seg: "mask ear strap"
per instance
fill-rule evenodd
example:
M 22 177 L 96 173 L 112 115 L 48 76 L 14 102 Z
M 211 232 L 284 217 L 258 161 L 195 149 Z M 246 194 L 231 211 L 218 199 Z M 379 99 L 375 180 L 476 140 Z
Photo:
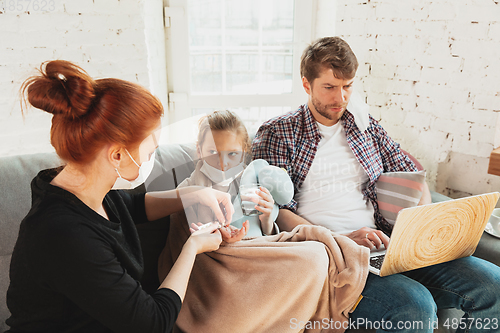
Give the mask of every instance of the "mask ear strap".
M 140 168 L 140 166 L 134 159 L 126 148 L 125 149 L 125 150 L 128 155 L 132 160 L 136 166 Z
M 122 177 L 117 168 L 115 168 L 116 173 L 118 174 L 119 178 L 123 178 Z

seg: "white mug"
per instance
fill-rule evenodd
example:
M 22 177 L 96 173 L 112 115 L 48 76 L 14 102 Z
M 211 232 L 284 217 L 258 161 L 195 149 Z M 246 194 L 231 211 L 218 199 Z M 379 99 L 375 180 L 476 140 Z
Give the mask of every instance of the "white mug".
M 490 217 L 489 222 L 494 230 L 495 233 L 499 235 L 500 235 L 500 208 L 495 208 L 493 211 L 491 216 Z

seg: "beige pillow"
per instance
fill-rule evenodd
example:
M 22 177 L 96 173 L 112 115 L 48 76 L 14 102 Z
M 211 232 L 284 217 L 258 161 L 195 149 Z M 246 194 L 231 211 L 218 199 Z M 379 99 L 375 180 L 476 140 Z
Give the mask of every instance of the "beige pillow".
M 402 209 L 416 206 L 419 202 L 422 196 L 425 179 L 426 171 L 419 171 L 415 172 L 393 172 L 383 173 L 379 178 L 376 183 L 377 202 L 379 207 L 379 210 L 382 215 L 390 224 L 394 225 L 398 212 Z

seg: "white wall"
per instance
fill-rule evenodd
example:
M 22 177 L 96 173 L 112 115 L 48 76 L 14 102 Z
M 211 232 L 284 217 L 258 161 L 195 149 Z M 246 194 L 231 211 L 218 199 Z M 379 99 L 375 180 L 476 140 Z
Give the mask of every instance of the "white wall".
M 167 76 L 165 64 L 165 31 L 163 27 L 163 6 L 168 0 L 84 0 L 80 1 L 56 0 L 52 9 L 44 12 L 25 7 L 27 3 L 19 2 L 23 10 L 10 10 L 8 1 L 6 11 L 0 11 L 0 28 L 2 32 L 0 47 L 0 156 L 49 151 L 54 151 L 49 141 L 49 135 L 51 115 L 38 110 L 30 110 L 23 122 L 19 104 L 18 91 L 22 82 L 36 71 L 43 61 L 54 59 L 63 59 L 72 61 L 82 66 L 93 77 L 115 77 L 137 82 L 145 86 L 161 99 L 164 106 L 168 107 L 167 96 Z M 335 1 L 325 0 L 312 0 L 318 13 L 315 37 L 333 33 L 335 23 L 331 14 L 335 9 Z M 166 109 L 164 122 L 168 124 L 168 113 Z
M 166 76 L 154 56 L 164 54 L 162 0 L 132 0 L 56 0 L 52 11 L 48 10 L 44 12 L 25 7 L 29 2 L 20 1 L 20 6 L 24 6 L 23 11 L 10 11 L 8 1 L 6 10 L 0 12 L 0 28 L 2 32 L 0 42 L 0 156 L 47 151 L 52 151 L 49 141 L 49 132 L 51 115 L 36 109 L 29 110 L 23 122 L 19 105 L 18 91 L 21 84 L 26 78 L 33 74 L 43 61 L 55 59 L 63 59 L 72 61 L 81 66 L 93 77 L 115 77 L 139 83 L 149 88 L 158 95 L 164 94 L 166 90 Z
M 420 160 L 427 170 L 431 186 L 440 192 L 454 196 L 500 190 L 500 177 L 487 175 L 488 158 L 494 147 L 500 146 L 500 5 L 498 1 L 484 0 L 411 0 L 357 1 L 337 0 L 337 34 L 344 37 L 351 45 L 360 62 L 358 89 L 366 96 L 372 113 L 402 146 Z

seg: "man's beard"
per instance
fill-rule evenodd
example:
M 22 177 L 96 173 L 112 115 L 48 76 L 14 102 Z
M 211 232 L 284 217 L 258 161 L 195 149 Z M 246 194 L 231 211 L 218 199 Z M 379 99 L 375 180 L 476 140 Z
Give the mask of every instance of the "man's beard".
M 338 120 L 342 115 L 346 108 L 347 104 L 348 103 L 342 104 L 336 104 L 324 105 L 316 99 L 312 97 L 312 103 L 316 111 L 322 116 L 330 120 Z M 327 111 L 331 108 L 342 108 L 342 112 L 334 113 Z

